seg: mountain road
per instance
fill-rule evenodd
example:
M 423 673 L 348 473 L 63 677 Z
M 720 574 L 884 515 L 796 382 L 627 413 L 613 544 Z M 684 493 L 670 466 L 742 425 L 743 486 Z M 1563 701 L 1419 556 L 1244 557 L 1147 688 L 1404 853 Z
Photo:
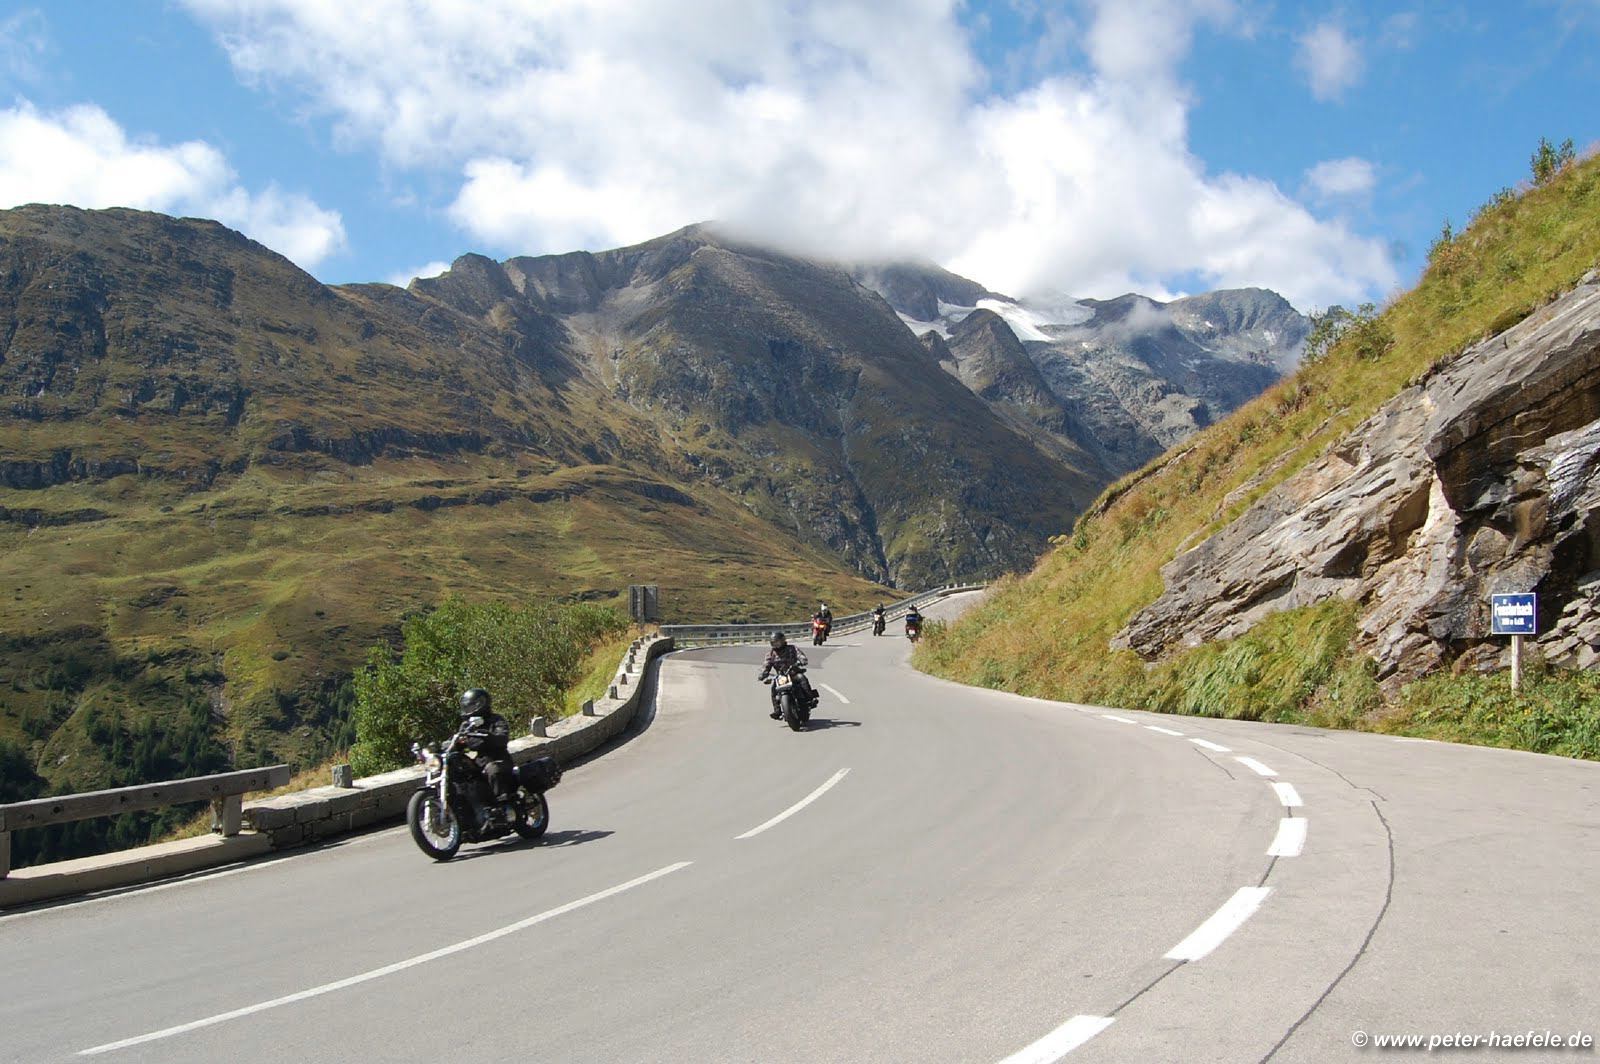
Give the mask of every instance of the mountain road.
M 572 768 L 551 795 L 552 827 L 545 840 L 466 846 L 454 862 L 434 864 L 397 827 L 171 884 L 0 916 L 7 993 L 0 995 L 0 1060 L 146 1062 L 425 1060 L 1046 1062 L 1051 1061 L 1341 1061 L 1406 1055 L 1387 1039 L 1418 1039 L 1411 1052 L 1472 1051 L 1471 1060 L 1600 1059 L 1600 764 L 1385 736 L 1067 705 L 949 684 L 909 668 L 907 642 L 894 625 L 884 638 L 858 632 L 806 651 L 823 700 L 803 733 L 768 718 L 759 646 L 680 651 L 661 659 L 650 720 L 611 750 Z M 964 595 L 929 610 L 932 618 L 963 608 Z

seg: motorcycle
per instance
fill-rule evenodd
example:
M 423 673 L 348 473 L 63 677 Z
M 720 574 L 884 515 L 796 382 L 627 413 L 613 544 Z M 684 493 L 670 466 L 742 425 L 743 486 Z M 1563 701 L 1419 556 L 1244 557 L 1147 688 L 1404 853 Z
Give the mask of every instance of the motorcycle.
M 813 618 L 812 625 L 813 644 L 819 646 L 825 642 L 831 631 L 831 622 L 818 618 Z
M 883 615 L 874 615 L 872 630 L 874 636 L 882 636 L 886 628 L 886 621 Z
M 463 842 L 483 842 L 503 837 L 514 831 L 522 839 L 535 840 L 544 835 L 549 825 L 549 811 L 545 793 L 559 782 L 563 772 L 554 758 L 538 757 L 515 767 L 516 788 L 510 803 L 514 812 L 509 818 L 494 797 L 486 776 L 473 754 L 459 747 L 459 732 L 441 746 L 412 744 L 413 756 L 427 769 L 427 776 L 408 802 L 406 820 L 413 840 L 424 853 L 439 862 L 453 859 Z
M 921 628 L 921 623 L 920 618 L 908 618 L 905 625 L 905 633 L 907 638 L 913 643 L 917 642 L 920 636 Z
M 762 680 L 771 687 L 770 693 L 774 710 L 787 724 L 794 731 L 802 730 L 808 725 L 812 709 L 821 698 L 804 679 L 805 666 L 797 662 L 788 668 L 776 667 L 771 675 Z

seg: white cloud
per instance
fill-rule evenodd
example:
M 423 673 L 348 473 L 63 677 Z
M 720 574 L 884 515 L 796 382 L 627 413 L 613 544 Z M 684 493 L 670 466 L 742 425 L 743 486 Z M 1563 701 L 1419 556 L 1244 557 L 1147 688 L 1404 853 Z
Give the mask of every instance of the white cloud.
M 1357 156 L 1321 161 L 1306 171 L 1306 181 L 1314 196 L 1320 200 L 1349 199 L 1359 199 L 1369 195 L 1376 186 L 1376 170 L 1372 163 Z
M 21 82 L 36 82 L 41 78 L 45 59 L 49 46 L 44 15 L 36 9 L 23 9 L 0 21 L 0 78 L 9 78 Z
M 236 176 L 219 150 L 199 140 L 167 145 L 131 139 L 109 115 L 97 106 L 80 105 L 47 115 L 26 102 L 0 111 L 0 209 L 32 202 L 68 204 L 91 209 L 118 206 L 215 218 L 271 247 L 308 269 L 344 245 L 344 231 L 339 213 L 321 208 L 304 196 L 285 193 L 273 186 L 255 195 L 236 184 Z
M 987 82 L 949 0 L 804 0 L 783 4 L 685 0 L 669 5 L 590 0 L 529 4 L 513 0 L 372 0 L 361 5 L 330 5 L 317 0 L 183 0 L 218 33 L 243 79 L 291 94 L 331 117 L 346 143 L 374 145 L 390 166 L 459 176 L 449 214 L 478 244 L 508 255 L 617 247 L 707 219 L 787 249 L 831 257 L 920 256 L 947 263 L 1000 290 L 1114 295 L 1133 287 L 1164 293 L 1178 277 L 1268 285 L 1299 302 L 1353 298 L 1393 284 L 1393 270 L 1380 244 L 1317 218 L 1268 183 L 1208 173 L 1187 147 L 1188 97 L 1176 74 L 1198 28 L 1237 22 L 1231 0 L 1096 0 L 1083 43 L 1092 68 L 983 98 Z
M 409 286 L 412 280 L 435 277 L 450 269 L 451 263 L 443 261 L 432 261 L 421 266 L 395 273 L 384 279 L 385 283 L 404 288 Z
M 1313 96 L 1322 102 L 1337 99 L 1348 89 L 1358 83 L 1364 71 L 1364 60 L 1356 43 L 1334 22 L 1324 22 L 1298 38 L 1297 64 L 1307 77 Z

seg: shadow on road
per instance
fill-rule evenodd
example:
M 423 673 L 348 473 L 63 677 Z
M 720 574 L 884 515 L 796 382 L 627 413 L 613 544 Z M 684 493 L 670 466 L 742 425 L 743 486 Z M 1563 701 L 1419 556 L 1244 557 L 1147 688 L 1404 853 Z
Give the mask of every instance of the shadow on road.
M 471 849 L 464 848 L 453 860 L 457 862 L 513 851 L 525 850 L 538 847 L 573 846 L 602 839 L 612 835 L 612 831 L 598 830 L 569 830 L 548 833 L 540 839 L 528 840 L 513 836 L 494 843 Z
M 818 730 L 839 727 L 861 727 L 861 721 L 845 720 L 838 720 L 813 717 L 809 722 L 807 730 Z

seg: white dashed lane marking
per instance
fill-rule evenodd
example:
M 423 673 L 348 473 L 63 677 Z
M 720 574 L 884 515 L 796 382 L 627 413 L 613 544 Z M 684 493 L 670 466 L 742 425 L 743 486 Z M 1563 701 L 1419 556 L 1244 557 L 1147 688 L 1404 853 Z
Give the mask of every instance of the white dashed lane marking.
M 460 942 L 353 976 L 274 999 L 176 1026 L 79 1051 L 79 1055 L 96 1055 L 170 1037 L 254 1014 L 367 982 L 473 948 L 621 893 L 689 866 L 693 862 L 680 862 L 569 903 Z
M 841 770 L 811 793 L 789 808 L 753 829 L 735 837 L 736 840 L 746 839 L 762 833 L 798 812 L 817 799 L 843 779 L 850 770 L 846 768 Z
M 1248 757 L 1240 756 L 1234 759 L 1249 768 L 1259 775 L 1266 777 L 1270 777 L 1278 775 L 1275 771 L 1256 759 Z
M 1165 955 L 1166 960 L 1196 961 L 1209 954 L 1246 921 L 1259 907 L 1272 888 L 1263 887 L 1241 887 L 1224 905 L 1189 936 Z
M 1267 853 L 1270 857 L 1291 857 L 1301 855 L 1307 836 L 1308 820 L 1302 817 L 1285 817 L 1280 820 L 1279 829 Z
M 1085 1015 L 1077 1015 L 1043 1038 L 1003 1060 L 1000 1064 L 1050 1064 L 1083 1044 L 1114 1023 L 1114 1018 Z

